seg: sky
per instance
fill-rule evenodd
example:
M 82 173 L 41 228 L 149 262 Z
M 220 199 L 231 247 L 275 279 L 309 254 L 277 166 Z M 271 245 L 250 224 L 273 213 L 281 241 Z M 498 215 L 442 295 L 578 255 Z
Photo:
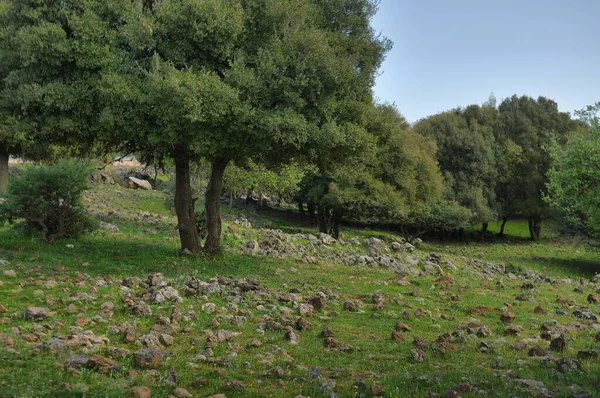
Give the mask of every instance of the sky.
M 498 101 L 515 94 L 536 97 L 542 95 L 557 101 L 560 111 L 571 112 L 600 100 L 600 0 L 382 0 L 377 14 L 372 22 L 375 31 L 392 40 L 394 44 L 379 72 L 374 91 L 379 101 L 395 103 L 402 114 L 411 122 L 459 106 L 484 103 L 493 92 Z

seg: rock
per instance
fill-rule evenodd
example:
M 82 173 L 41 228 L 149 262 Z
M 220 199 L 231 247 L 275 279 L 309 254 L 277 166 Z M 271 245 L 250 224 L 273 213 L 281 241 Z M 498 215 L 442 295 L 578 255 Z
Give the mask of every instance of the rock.
M 129 188 L 130 188 L 134 189 L 139 188 L 146 190 L 152 190 L 152 186 L 149 181 L 129 176 L 129 181 L 130 179 Z
M 302 319 L 301 317 L 297 319 L 296 324 L 296 328 L 300 331 L 308 330 L 312 326 L 311 323 L 303 318 Z
M 404 341 L 404 337 L 398 331 L 394 330 L 391 335 L 392 340 L 396 341 L 400 341 L 400 342 Z
M 325 347 L 335 348 L 335 347 L 339 346 L 339 342 L 335 339 L 332 337 L 326 337 L 323 343 Z
M 111 232 L 116 233 L 120 232 L 119 231 L 119 229 L 117 225 L 109 223 L 102 221 L 101 220 L 99 224 L 101 229 Z
M 331 329 L 327 327 L 322 330 L 320 335 L 325 338 L 329 337 L 333 337 L 334 335 Z
M 543 357 L 547 355 L 547 351 L 541 347 L 537 346 L 533 346 L 535 347 L 531 347 L 528 352 L 528 356 L 533 357 Z
M 426 355 L 424 350 L 420 349 L 411 349 L 410 352 L 412 357 L 415 362 L 422 362 L 426 359 Z
M 582 366 L 581 362 L 570 358 L 561 358 L 555 361 L 556 364 L 559 371 L 563 373 L 568 371 L 575 370 L 581 370 Z
M 595 340 L 599 342 L 600 342 L 600 332 L 598 332 L 595 336 Z
M 3 273 L 4 276 L 8 278 L 16 278 L 16 272 L 13 270 L 4 270 Z
M 559 352 L 563 351 L 566 346 L 566 342 L 565 338 L 563 334 L 560 335 L 560 336 L 551 340 L 550 347 L 553 351 L 555 351 Z
M 14 348 L 14 340 L 9 336 L 4 334 L 0 334 L 0 342 L 4 348 L 10 349 Z
M 0 305 L 0 313 L 6 313 L 8 312 L 8 308 L 5 306 L 1 304 Z
M 500 319 L 502 322 L 507 323 L 511 323 L 514 321 L 515 317 L 515 316 L 513 313 L 509 312 L 505 312 L 501 315 Z
M 166 334 L 160 334 L 159 336 L 159 340 L 162 345 L 167 347 L 172 346 L 174 342 L 174 338 L 170 335 Z
M 208 313 L 212 313 L 216 311 L 216 305 L 213 303 L 206 303 L 201 306 L 201 311 Z
M 225 382 L 225 386 L 227 389 L 240 390 L 244 390 L 245 388 L 244 384 L 236 380 L 228 380 Z
M 599 355 L 597 350 L 582 350 L 578 351 L 578 358 L 583 359 L 594 359 L 598 358 Z
M 35 322 L 44 320 L 50 316 L 50 311 L 48 308 L 30 307 L 25 310 L 25 318 L 26 320 L 30 320 Z
M 375 256 L 385 251 L 386 247 L 385 243 L 383 240 L 373 237 L 372 237 L 365 240 L 365 244 L 367 245 L 368 249 L 368 254 L 371 256 Z
M 510 326 L 504 330 L 504 334 L 507 335 L 513 336 L 517 336 L 524 330 L 519 326 L 513 325 L 511 326 Z
M 65 368 L 87 368 L 90 358 L 89 356 L 80 354 L 72 354 L 64 360 L 63 364 Z
M 314 308 L 312 305 L 308 304 L 301 303 L 298 307 L 298 313 L 302 316 L 312 316 L 312 315 Z
M 150 316 L 152 315 L 152 311 L 149 305 L 144 302 L 145 301 L 141 301 L 137 304 L 136 309 L 136 314 L 139 316 Z
M 173 392 L 176 397 L 183 398 L 192 397 L 192 394 L 187 391 L 186 389 L 178 387 L 179 388 L 175 388 L 174 392 Z
M 392 242 L 390 246 L 390 249 L 395 252 L 402 252 L 404 251 L 404 247 L 401 243 L 397 242 Z
M 260 248 L 258 242 L 254 240 L 255 241 L 251 241 L 247 242 L 245 246 L 243 251 L 245 255 L 254 256 L 258 255 L 259 254 L 259 250 Z
M 395 327 L 395 330 L 401 332 L 406 332 L 411 331 L 411 329 L 408 325 L 404 324 L 406 323 L 398 322 Z
M 307 302 L 310 305 L 315 309 L 313 310 L 319 311 L 322 309 L 325 304 L 325 302 L 323 298 L 319 296 L 316 296 L 309 298 Z
M 113 358 L 118 359 L 122 359 L 126 358 L 130 355 L 130 351 L 126 349 L 118 347 L 109 347 L 108 350 L 109 355 Z
M 587 298 L 587 301 L 591 304 L 600 304 L 600 294 L 596 293 L 590 293 Z
M 61 355 L 68 352 L 69 348 L 65 340 L 53 337 L 43 343 L 42 344 L 42 349 L 46 350 L 55 355 Z
M 266 370 L 263 374 L 265 375 L 263 376 L 276 377 L 282 378 L 284 376 L 284 372 L 282 368 L 280 366 L 276 366 L 276 367 Z
M 380 397 L 384 396 L 385 392 L 382 386 L 378 384 L 373 384 L 370 389 L 371 395 L 376 397 Z
M 89 358 L 88 364 L 88 368 L 91 369 L 99 370 L 103 372 L 108 373 L 113 371 L 117 371 L 120 369 L 118 364 L 114 361 L 103 357 L 98 355 L 94 355 Z
M 136 398 L 150 398 L 151 396 L 151 391 L 148 387 L 144 386 L 137 386 L 132 389 L 133 395 Z
M 536 314 L 545 314 L 546 311 L 540 306 L 538 305 L 534 310 L 533 312 Z
M 160 365 L 162 357 L 162 354 L 159 350 L 151 348 L 145 348 L 139 350 L 134 353 L 134 364 L 137 366 L 142 368 L 157 369 Z
M 294 332 L 292 328 L 288 326 L 287 328 L 286 326 L 286 333 L 284 334 L 284 338 L 290 342 L 290 344 L 294 345 L 298 344 L 299 339 L 298 335 Z
M 358 311 L 358 307 L 356 303 L 353 301 L 346 301 L 343 306 L 344 310 L 354 312 Z
M 216 332 L 216 336 L 217 340 L 219 343 L 223 342 L 227 342 L 231 340 L 234 337 L 241 335 L 241 333 L 239 332 L 234 332 L 222 329 Z
M 572 315 L 577 318 L 586 320 L 595 321 L 599 321 L 600 319 L 597 315 L 594 314 L 585 307 L 583 307 L 573 312 Z
M 192 385 L 196 388 L 200 388 L 206 386 L 208 383 L 208 379 L 204 377 L 200 377 L 198 378 L 192 382 Z
M 327 234 L 323 233 L 319 233 L 317 236 L 317 238 L 321 240 L 323 244 L 327 245 L 331 245 L 337 243 L 337 240 L 331 236 Z

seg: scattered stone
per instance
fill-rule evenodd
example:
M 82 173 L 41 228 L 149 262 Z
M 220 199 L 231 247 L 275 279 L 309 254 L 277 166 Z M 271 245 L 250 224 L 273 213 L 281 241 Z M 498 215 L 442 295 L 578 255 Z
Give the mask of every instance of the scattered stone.
M 327 347 L 334 348 L 339 346 L 339 343 L 335 338 L 331 337 L 326 337 L 323 343 L 325 347 Z
M 245 388 L 244 384 L 236 380 L 228 380 L 225 382 L 225 386 L 227 389 L 238 390 L 244 390 Z
M 53 337 L 43 343 L 42 344 L 42 348 L 48 351 L 54 355 L 60 355 L 68 352 L 69 348 L 65 340 Z
M 365 244 L 366 244 L 368 248 L 368 252 L 370 256 L 375 256 L 385 251 L 386 247 L 385 243 L 383 240 L 373 237 L 372 237 L 365 240 Z
M 412 357 L 415 362 L 423 362 L 426 358 L 426 352 L 421 349 L 411 349 L 411 351 L 410 352 Z
M 149 305 L 144 302 L 145 301 L 140 301 L 135 308 L 136 308 L 136 314 L 139 316 L 150 316 L 152 315 L 152 311 Z
M 582 366 L 581 362 L 570 358 L 561 358 L 555 361 L 556 364 L 559 371 L 563 373 L 573 370 L 581 370 Z
M 515 317 L 515 316 L 513 313 L 509 312 L 505 312 L 501 315 L 500 320 L 504 323 L 511 323 L 514 321 Z
M 120 369 L 119 365 L 114 361 L 103 357 L 98 355 L 94 355 L 89 358 L 88 364 L 88 368 L 91 369 L 99 370 L 105 373 L 116 371 Z
M 578 351 L 578 358 L 583 359 L 594 359 L 598 358 L 598 351 L 596 350 L 582 350 Z
M 204 377 L 200 377 L 198 378 L 192 382 L 192 385 L 196 388 L 200 388 L 206 386 L 208 383 L 208 379 Z
M 180 387 L 176 387 L 178 388 L 175 388 L 174 392 L 173 392 L 176 397 L 183 398 L 192 397 L 192 394 L 187 391 L 186 389 Z
M 590 293 L 587 298 L 587 301 L 591 304 L 600 304 L 600 294 L 596 293 Z
M 533 312 L 536 314 L 545 314 L 546 312 L 542 307 L 538 305 L 534 310 Z
M 81 354 L 72 354 L 64 360 L 63 364 L 65 368 L 87 368 L 90 358 L 89 356 Z
M 559 352 L 563 351 L 566 346 L 566 342 L 565 338 L 563 334 L 560 335 L 560 336 L 551 340 L 550 347 L 553 351 L 555 351 Z
M 22 339 L 28 342 L 35 342 L 39 340 L 38 336 L 37 336 L 34 334 L 24 334 L 20 337 L 22 337 Z
M 139 367 L 153 369 L 157 369 L 160 365 L 162 357 L 162 354 L 159 350 L 151 348 L 144 348 L 139 350 L 134 353 L 134 364 Z
M 35 322 L 44 320 L 50 316 L 50 311 L 48 308 L 30 307 L 25 310 L 25 318 L 26 320 L 30 320 Z
M 301 316 L 312 316 L 313 311 L 314 309 L 312 305 L 311 304 L 307 304 L 301 303 L 298 308 L 298 311 Z
M 514 336 L 518 336 L 523 330 L 520 326 L 512 325 L 504 330 L 504 334 L 507 335 Z
M 354 312 L 358 311 L 358 307 L 356 303 L 353 301 L 346 301 L 343 306 L 344 310 Z
M 284 335 L 284 337 L 288 342 L 289 340 L 290 344 L 294 345 L 298 344 L 299 340 L 299 339 L 298 335 L 294 332 L 292 328 L 288 326 L 287 328 L 286 326 L 286 331 Z
M 314 310 L 319 311 L 324 307 L 325 303 L 324 299 L 322 297 L 318 296 L 311 297 L 313 298 L 308 299 L 308 304 L 314 308 Z
M 334 335 L 331 329 L 327 327 L 322 330 L 320 335 L 325 338 L 329 337 L 333 337 Z
M 312 325 L 311 324 L 311 323 L 303 318 L 302 319 L 301 317 L 297 319 L 296 324 L 296 328 L 300 331 L 302 331 L 310 329 Z
M 371 395 L 377 397 L 381 397 L 385 395 L 385 392 L 382 386 L 378 384 L 373 384 L 370 389 Z
M 151 396 L 151 391 L 148 387 L 144 386 L 137 386 L 132 389 L 133 395 L 136 398 L 150 398 Z
M 128 178 L 130 182 L 129 181 L 128 187 L 132 189 L 137 189 L 152 190 L 152 186 L 149 181 L 140 179 L 135 177 L 129 176 Z
M 401 322 L 398 322 L 395 327 L 395 330 L 401 332 L 406 332 L 411 331 L 411 327 L 406 324 Z
M 166 347 L 172 346 L 174 342 L 174 338 L 170 335 L 166 334 L 160 334 L 159 336 L 159 340 L 162 345 Z
M 547 351 L 541 347 L 539 346 L 533 346 L 535 347 L 531 347 L 528 352 L 528 356 L 533 357 L 543 357 L 547 355 Z
M 126 349 L 118 347 L 109 347 L 108 350 L 109 355 L 113 358 L 118 359 L 122 359 L 126 358 L 130 355 L 130 351 Z
M 583 307 L 573 312 L 572 315 L 577 318 L 586 320 L 595 321 L 599 321 L 600 319 L 597 315 L 594 314 L 585 307 Z
M 392 340 L 401 342 L 404 341 L 404 338 L 402 334 L 395 330 L 393 330 L 391 336 Z
M 276 367 L 266 370 L 263 374 L 265 375 L 263 376 L 273 377 L 277 377 L 281 378 L 284 376 L 284 372 L 282 368 L 280 366 L 276 366 Z
M 16 272 L 13 270 L 4 270 L 3 273 L 4 276 L 8 278 L 16 278 Z

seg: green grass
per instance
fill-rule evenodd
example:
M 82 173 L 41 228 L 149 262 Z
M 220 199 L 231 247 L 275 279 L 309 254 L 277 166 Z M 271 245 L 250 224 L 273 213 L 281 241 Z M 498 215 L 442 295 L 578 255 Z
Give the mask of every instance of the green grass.
M 0 348 L 0 396 L 116 397 L 129 396 L 133 386 L 147 385 L 155 396 L 165 396 L 174 390 L 163 379 L 172 371 L 177 372 L 177 384 L 198 397 L 223 392 L 229 397 L 286 397 L 300 394 L 313 397 L 353 397 L 361 393 L 351 386 L 361 380 L 369 387 L 378 383 L 389 397 L 424 396 L 430 391 L 442 395 L 454 386 L 465 382 L 490 396 L 536 396 L 515 386 L 518 378 L 540 380 L 559 397 L 583 390 L 599 395 L 600 367 L 598 360 L 583 361 L 584 372 L 557 373 L 553 364 L 546 368 L 528 357 L 526 351 L 512 349 L 520 340 L 539 336 L 541 323 L 555 318 L 562 326 L 577 321 L 585 327 L 568 334 L 567 350 L 555 357 L 577 357 L 577 350 L 600 348 L 586 322 L 571 317 L 572 310 L 587 304 L 585 298 L 595 288 L 587 283 L 582 294 L 573 290 L 581 277 L 587 280 L 599 270 L 600 256 L 595 249 L 578 240 L 562 238 L 554 234 L 535 243 L 527 241 L 527 225 L 520 221 L 507 224 L 507 239 L 481 242 L 426 242 L 413 255 L 421 258 L 435 250 L 459 267 L 451 287 L 435 283 L 437 276 L 400 277 L 393 272 L 379 267 L 360 267 L 322 260 L 313 266 L 288 258 L 242 256 L 241 248 L 248 240 L 259 239 L 262 231 L 234 226 L 234 233 L 228 231 L 229 219 L 243 210 L 224 207 L 224 253 L 210 260 L 199 256 L 179 256 L 179 239 L 172 233 L 177 220 L 164 205 L 166 194 L 99 185 L 87 195 L 87 205 L 108 215 L 120 229 L 119 234 L 100 230 L 76 240 L 61 240 L 49 246 L 34 238 L 16 235 L 10 227 L 0 228 L 0 258 L 11 262 L 0 270 L 15 269 L 18 278 L 10 279 L 0 274 L 0 303 L 8 308 L 0 333 L 13 337 L 17 355 Z M 144 279 L 149 272 L 162 272 L 182 294 L 186 276 L 207 280 L 215 276 L 255 279 L 268 290 L 266 295 L 245 295 L 237 307 L 252 312 L 241 327 L 222 319 L 220 328 L 243 333 L 230 344 L 222 343 L 214 349 L 215 357 L 206 361 L 199 360 L 214 316 L 221 312 L 232 315 L 227 306 L 231 299 L 227 294 L 190 297 L 178 306 L 183 314 L 193 311 L 196 315 L 180 324 L 190 332 L 174 334 L 175 345 L 166 349 L 163 362 L 157 373 L 134 368 L 131 358 L 117 360 L 123 371 L 112 375 L 85 370 L 75 375 L 60 368 L 66 354 L 55 357 L 46 352 L 36 353 L 36 343 L 25 342 L 20 335 L 37 331 L 38 325 L 24 320 L 23 311 L 29 305 L 46 306 L 57 313 L 45 323 L 51 328 L 39 334 L 42 342 L 55 334 L 68 336 L 78 314 L 65 311 L 75 291 L 95 295 L 96 301 L 76 303 L 79 312 L 92 319 L 106 300 L 116 303 L 113 317 L 83 327 L 111 339 L 111 346 L 137 351 L 138 347 L 109 332 L 112 325 L 128 322 L 136 324 L 138 335 L 148 333 L 158 314 L 169 316 L 171 305 L 152 305 L 152 317 L 139 317 L 123 308 L 119 287 L 121 278 L 133 276 Z M 298 289 L 305 299 L 319 292 L 322 285 L 340 297 L 327 300 L 326 308 L 309 319 L 313 328 L 298 333 L 301 343 L 291 346 L 283 337 L 283 332 L 266 331 L 263 337 L 255 332 L 263 316 L 283 317 L 285 307 L 293 317 L 298 312 L 291 304 L 277 301 L 277 293 Z M 445 332 L 452 332 L 475 317 L 494 331 L 488 339 L 499 349 L 495 354 L 482 354 L 477 348 L 480 337 L 456 343 L 458 351 L 437 352 L 429 347 L 425 362 L 413 362 L 410 352 L 415 336 L 433 341 Z M 570 276 L 574 283 L 537 282 L 533 292 L 522 290 L 523 280 L 513 280 L 502 274 L 490 281 L 465 263 L 469 257 L 510 264 L 513 271 L 528 270 L 547 275 L 553 282 Z M 314 228 L 286 212 L 260 211 L 247 215 L 254 226 L 278 228 L 290 232 L 316 232 Z M 525 329 L 519 337 L 504 336 L 499 316 L 505 303 L 511 303 L 517 324 Z M 349 353 L 326 349 L 319 335 L 324 326 L 332 329 L 338 342 L 354 347 Z M 343 228 L 344 238 L 376 236 L 393 237 L 390 232 Z M 400 319 L 413 329 L 404 334 L 404 342 L 394 342 L 389 336 Z M 345 300 L 362 300 L 361 313 L 344 311 Z M 247 388 L 242 391 L 226 390 L 225 380 L 240 380 Z M 264 376 L 263 371 L 279 365 L 285 370 L 282 378 Z M 93 291 L 92 284 L 110 274 L 116 282 Z M 201 312 L 202 303 L 212 302 L 222 309 L 215 314 Z M 375 293 L 383 294 L 386 304 L 379 310 L 370 297 Z M 89 276 L 84 287 L 76 287 L 73 280 L 79 272 Z M 40 285 L 55 277 L 60 286 L 49 291 Z M 193 387 L 193 381 L 202 376 L 210 381 L 203 387 Z M 531 294 L 536 302 L 515 300 L 518 294 Z M 556 303 L 557 295 L 572 301 L 573 307 Z M 365 247 L 343 247 L 338 250 L 366 252 Z M 539 316 L 532 311 L 540 304 L 548 313 Z M 264 343 L 259 348 L 248 345 L 256 337 Z M 276 307 L 263 314 L 256 306 Z M 424 317 L 415 317 L 416 309 L 426 310 Z M 408 319 L 400 318 L 405 310 L 413 315 Z M 566 316 L 554 314 L 555 309 L 565 310 Z M 481 396 L 476 391 L 461 396 Z M 598 315 L 600 306 L 589 306 Z M 45 303 L 49 296 L 55 297 L 52 304 Z M 513 377 L 501 377 L 510 369 Z M 148 218 L 138 211 L 153 213 Z M 42 288 L 44 296 L 33 294 Z M 106 348 L 97 353 L 108 356 Z M 547 348 L 547 341 L 537 343 Z

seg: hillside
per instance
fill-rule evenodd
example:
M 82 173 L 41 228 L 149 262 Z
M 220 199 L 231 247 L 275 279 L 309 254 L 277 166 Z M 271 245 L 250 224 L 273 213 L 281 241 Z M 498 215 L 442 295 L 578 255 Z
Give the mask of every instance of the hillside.
M 600 274 L 600 254 L 579 241 L 554 235 L 534 243 L 525 239 L 524 224 L 515 221 L 507 227 L 507 239 L 496 242 L 426 242 L 414 247 L 390 232 L 342 228 L 340 240 L 316 233 L 316 229 L 290 212 L 224 206 L 224 253 L 212 259 L 180 254 L 175 217 L 166 207 L 167 193 L 137 190 L 96 183 L 85 199 L 87 208 L 103 222 L 100 230 L 76 240 L 58 240 L 52 247 L 34 238 L 25 238 L 6 226 L 0 229 L 0 396 L 34 397 L 47 396 L 159 396 L 296 397 L 353 397 L 357 396 L 418 397 L 514 396 L 519 397 L 600 397 Z

